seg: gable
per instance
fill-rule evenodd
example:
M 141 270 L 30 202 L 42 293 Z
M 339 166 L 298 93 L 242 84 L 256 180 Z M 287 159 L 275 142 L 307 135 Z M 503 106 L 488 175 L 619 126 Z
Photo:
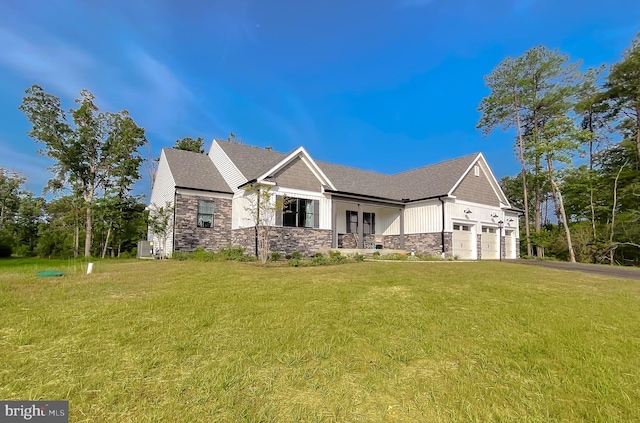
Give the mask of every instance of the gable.
M 500 207 L 500 201 L 489 180 L 489 177 L 485 171 L 484 167 L 477 161 L 476 164 L 470 168 L 469 172 L 464 177 L 452 193 L 457 199 L 470 202 L 487 205 Z M 478 166 L 478 176 L 475 175 L 475 167 Z
M 296 157 L 277 171 L 272 177 L 268 178 L 269 181 L 274 182 L 281 187 L 291 188 L 317 192 L 321 192 L 321 185 L 319 180 L 300 157 Z

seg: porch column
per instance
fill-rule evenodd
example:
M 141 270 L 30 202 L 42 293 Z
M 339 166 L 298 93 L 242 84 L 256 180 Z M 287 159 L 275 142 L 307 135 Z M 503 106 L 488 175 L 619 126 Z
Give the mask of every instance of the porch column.
M 400 242 L 400 249 L 404 249 L 405 248 L 404 239 L 404 208 L 400 208 L 402 209 L 399 209 L 400 213 L 400 234 L 399 238 Z
M 331 203 L 331 219 L 332 241 L 332 246 L 333 250 L 338 248 L 338 244 L 337 221 L 337 208 L 336 201 L 335 201 L 332 196 Z
M 360 203 L 357 204 L 358 208 L 357 212 L 358 214 L 357 227 L 358 237 L 357 248 L 359 249 L 363 249 L 364 247 L 363 236 L 364 236 L 363 231 L 363 214 L 362 207 Z

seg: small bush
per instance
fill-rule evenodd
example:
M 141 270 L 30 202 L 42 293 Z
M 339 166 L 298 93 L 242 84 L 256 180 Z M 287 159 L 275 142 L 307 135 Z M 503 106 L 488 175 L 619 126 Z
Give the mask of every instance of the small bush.
M 3 258 L 10 257 L 12 253 L 12 248 L 10 244 L 4 242 L 0 242 L 0 258 Z
M 379 259 L 381 257 L 381 253 L 379 251 L 375 251 L 372 255 L 373 258 L 375 259 Z
M 360 262 L 364 261 L 365 257 L 366 256 L 356 253 L 353 257 L 354 261 L 359 262 Z
M 245 249 L 243 248 L 228 246 L 228 247 L 220 250 L 219 255 L 222 260 L 242 260 L 245 255 Z
M 271 261 L 278 261 L 282 258 L 280 253 L 278 252 L 272 252 L 271 257 Z
M 298 260 L 302 259 L 302 254 L 300 252 L 296 251 L 291 254 L 291 259 Z

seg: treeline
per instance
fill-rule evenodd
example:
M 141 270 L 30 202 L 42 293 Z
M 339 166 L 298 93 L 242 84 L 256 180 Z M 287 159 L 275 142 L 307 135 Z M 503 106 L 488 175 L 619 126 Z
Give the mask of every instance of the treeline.
M 515 206 L 523 210 L 521 245 L 523 255 L 558 258 L 573 261 L 633 265 L 640 265 L 640 33 L 624 53 L 622 59 L 611 66 L 581 71 L 579 62 L 572 62 L 566 54 L 542 46 L 533 48 L 520 57 L 504 59 L 485 80 L 492 93 L 481 101 L 479 109 L 482 115 L 478 127 L 486 136 L 498 127 L 515 133 L 514 152 L 522 168 L 519 176 L 502 178 L 502 187 Z
M 12 254 L 20 256 L 36 256 L 52 258 L 67 258 L 83 256 L 85 237 L 86 202 L 78 195 L 66 194 L 50 200 L 36 196 L 24 188 L 26 177 L 0 167 L 0 257 L 6 257 Z M 108 195 L 100 195 L 93 204 L 92 223 L 92 239 L 89 251 L 91 256 L 124 257 L 134 255 L 138 239 L 146 239 L 147 227 L 147 214 L 142 198 L 130 195 L 115 198 Z

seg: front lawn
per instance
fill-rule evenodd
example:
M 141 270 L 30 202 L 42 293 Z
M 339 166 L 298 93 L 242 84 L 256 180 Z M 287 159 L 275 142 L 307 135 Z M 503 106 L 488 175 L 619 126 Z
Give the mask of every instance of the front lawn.
M 180 261 L 98 261 L 92 275 L 85 275 L 82 263 L 2 260 L 0 264 L 0 399 L 69 399 L 71 422 L 459 422 L 640 421 L 640 283 L 508 263 L 412 263 L 368 262 L 325 267 L 263 267 L 245 263 Z M 37 278 L 35 272 L 48 269 L 66 272 L 62 278 Z

